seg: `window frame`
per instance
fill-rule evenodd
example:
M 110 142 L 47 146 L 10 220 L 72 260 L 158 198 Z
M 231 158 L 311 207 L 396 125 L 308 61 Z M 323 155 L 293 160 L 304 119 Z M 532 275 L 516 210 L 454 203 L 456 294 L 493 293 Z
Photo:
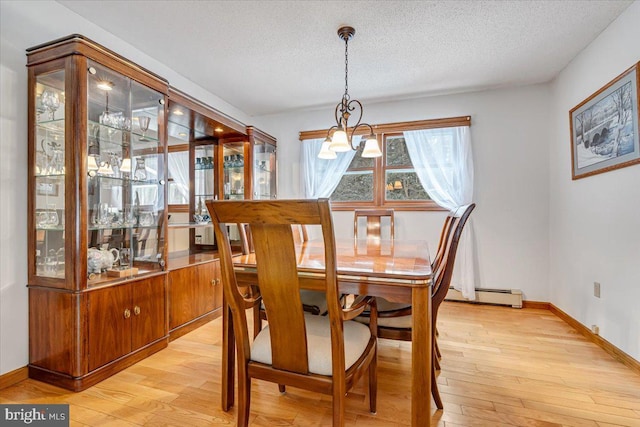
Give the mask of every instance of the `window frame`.
M 386 200 L 386 173 L 395 169 L 407 169 L 399 166 L 385 166 L 387 143 L 387 138 L 392 137 L 403 136 L 403 131 L 454 127 L 471 126 L 471 116 L 465 116 L 447 118 L 372 125 L 383 154 L 381 157 L 375 158 L 373 168 L 354 168 L 347 171 L 366 171 L 373 170 L 373 201 L 331 201 L 332 210 L 339 211 L 349 211 L 357 209 L 368 208 L 372 209 L 391 208 L 397 211 L 438 211 L 447 210 L 437 205 L 433 200 L 423 201 L 414 200 L 408 201 Z M 328 130 L 324 130 L 305 131 L 299 132 L 299 138 L 302 143 L 308 139 L 325 138 Z

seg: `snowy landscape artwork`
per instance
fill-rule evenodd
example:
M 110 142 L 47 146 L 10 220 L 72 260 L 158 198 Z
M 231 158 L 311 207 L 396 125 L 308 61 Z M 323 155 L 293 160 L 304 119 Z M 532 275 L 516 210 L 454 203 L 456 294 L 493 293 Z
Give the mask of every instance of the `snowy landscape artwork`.
M 638 104 L 640 80 L 640 61 L 570 111 L 570 121 L 572 145 L 572 179 L 577 179 L 634 164 L 640 163 L 639 130 L 638 131 L 639 113 Z

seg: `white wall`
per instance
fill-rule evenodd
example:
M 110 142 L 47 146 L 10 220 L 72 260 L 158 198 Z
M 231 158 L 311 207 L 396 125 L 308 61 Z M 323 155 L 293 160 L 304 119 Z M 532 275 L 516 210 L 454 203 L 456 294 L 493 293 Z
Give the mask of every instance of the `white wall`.
M 28 362 L 28 297 L 26 285 L 27 279 L 27 228 L 26 223 L 27 189 L 27 75 L 25 49 L 75 33 L 79 33 L 105 46 L 168 80 L 172 86 L 191 94 L 202 101 L 245 123 L 251 123 L 247 115 L 216 96 L 206 91 L 184 77 L 125 42 L 53 1 L 4 1 L 0 1 L 0 85 L 1 100 L 0 105 L 0 374 L 25 366 Z
M 475 168 L 475 201 L 477 206 L 471 217 L 476 232 L 479 266 L 477 287 L 522 289 L 527 300 L 549 301 L 548 278 L 548 190 L 548 113 L 550 98 L 548 85 L 536 85 L 521 88 L 413 99 L 400 102 L 373 104 L 364 102 L 364 120 L 370 123 L 384 123 L 468 115 L 472 117 L 471 133 Z M 333 114 L 333 105 L 321 110 L 260 117 L 255 121 L 278 138 L 279 198 L 303 197 L 301 188 L 298 131 L 320 129 L 330 126 Z M 398 238 L 427 238 L 431 248 L 435 249 L 444 216 L 443 212 L 397 212 L 396 234 Z M 334 216 L 337 233 L 341 235 L 352 235 L 353 212 L 336 212 Z
M 550 147 L 550 301 L 586 326 L 599 325 L 601 336 L 637 360 L 640 360 L 640 247 L 640 164 L 574 181 L 571 180 L 571 162 L 568 111 L 635 63 L 640 60 L 640 2 L 635 2 L 561 72 L 552 85 L 552 113 Z M 593 297 L 593 281 L 601 282 L 601 299 Z

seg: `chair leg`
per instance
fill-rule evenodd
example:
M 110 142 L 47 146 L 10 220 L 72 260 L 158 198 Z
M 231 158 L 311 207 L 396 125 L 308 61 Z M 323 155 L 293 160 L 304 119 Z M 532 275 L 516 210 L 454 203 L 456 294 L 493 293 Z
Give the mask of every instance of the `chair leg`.
M 286 386 L 283 384 L 278 384 L 279 392 L 283 394 L 286 392 Z
M 332 403 L 333 427 L 344 427 L 344 419 L 345 405 L 346 385 L 343 377 L 343 381 L 337 381 L 334 377 L 333 384 Z
M 377 349 L 376 349 L 374 357 L 369 366 L 368 372 L 369 382 L 369 394 L 370 412 L 374 415 L 377 411 Z
M 249 422 L 250 406 L 251 380 L 247 374 L 247 366 L 238 366 L 238 414 L 237 427 L 248 427 Z
M 442 357 L 439 347 L 437 339 L 433 342 L 435 342 L 435 348 L 434 348 L 437 359 L 441 359 Z M 436 337 L 438 336 L 437 334 Z
M 436 405 L 438 409 L 443 409 L 443 405 L 437 384 L 436 379 L 435 371 L 435 367 L 432 367 L 431 374 L 431 391 Z
M 441 370 L 441 366 L 439 360 L 439 359 L 434 353 L 433 362 L 433 366 L 435 369 L 436 370 Z

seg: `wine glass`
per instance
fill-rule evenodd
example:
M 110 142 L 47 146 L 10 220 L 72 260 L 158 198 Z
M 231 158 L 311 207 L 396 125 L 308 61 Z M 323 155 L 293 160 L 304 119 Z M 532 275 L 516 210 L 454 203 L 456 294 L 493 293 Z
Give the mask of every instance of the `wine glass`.
M 147 175 L 145 158 L 144 157 L 140 157 L 136 159 L 136 164 L 134 172 L 134 179 L 137 180 L 142 181 L 147 180 Z
M 60 107 L 60 102 L 59 97 L 57 93 L 46 90 L 44 90 L 41 96 L 42 101 L 42 105 L 49 110 L 50 120 L 54 120 L 56 110 Z
M 140 116 L 138 117 L 139 121 L 139 126 L 142 133 L 142 137 L 138 140 L 141 141 L 148 141 L 145 135 L 148 130 L 150 122 L 150 117 L 148 116 Z

